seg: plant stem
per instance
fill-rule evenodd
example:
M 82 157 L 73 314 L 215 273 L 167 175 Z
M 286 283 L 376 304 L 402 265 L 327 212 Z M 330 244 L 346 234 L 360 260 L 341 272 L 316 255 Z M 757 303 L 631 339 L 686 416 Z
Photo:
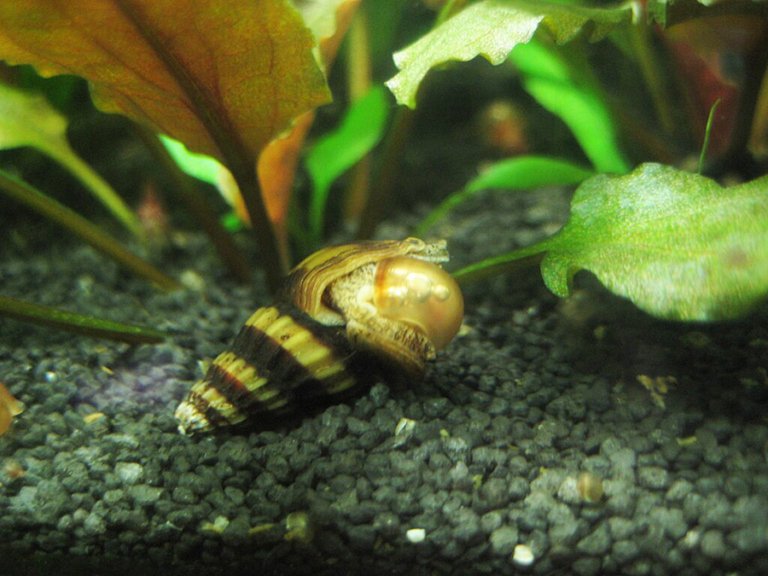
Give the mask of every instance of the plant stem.
M 539 262 L 543 257 L 546 246 L 540 243 L 535 245 L 526 247 L 504 254 L 486 259 L 469 265 L 453 273 L 454 278 L 461 284 L 466 284 L 508 273 L 519 268 L 527 267 Z
M 117 6 L 163 62 L 188 97 L 193 108 L 205 127 L 221 154 L 220 158 L 230 170 L 241 191 L 261 253 L 262 264 L 265 272 L 267 285 L 273 293 L 279 288 L 281 281 L 288 268 L 288 263 L 283 261 L 272 224 L 269 218 L 258 181 L 256 169 L 257 151 L 251 150 L 235 127 L 227 112 L 212 95 L 204 91 L 177 57 L 146 23 L 139 17 L 133 4 L 124 0 L 116 0 Z
M 365 5 L 361 5 L 351 24 L 347 41 L 347 75 L 350 104 L 362 97 L 371 88 L 371 62 L 369 42 L 369 25 Z M 353 168 L 349 176 L 345 194 L 344 217 L 347 222 L 358 222 L 369 200 L 368 193 L 370 187 L 371 157 L 370 153 L 364 156 Z
M 235 244 L 229 234 L 220 224 L 207 200 L 193 184 L 191 177 L 184 174 L 164 147 L 155 133 L 145 126 L 134 124 L 136 132 L 152 155 L 159 163 L 172 180 L 173 184 L 172 189 L 207 234 L 224 263 L 235 277 L 244 284 L 251 280 L 251 269 L 247 261 Z
M 161 342 L 167 335 L 153 328 L 138 325 L 128 324 L 97 318 L 4 296 L 0 296 L 0 314 L 9 317 L 24 321 L 77 333 L 135 344 Z
M 410 134 L 415 116 L 415 111 L 409 108 L 401 106 L 397 110 L 394 116 L 392 127 L 387 135 L 379 166 L 376 175 L 373 179 L 368 200 L 360 220 L 357 235 L 360 239 L 371 238 L 383 214 L 384 206 L 390 202 L 400 165 L 404 148 Z
M 118 241 L 78 214 L 24 182 L 0 170 L 0 191 L 37 212 L 63 226 L 97 249 L 136 274 L 151 281 L 164 290 L 172 290 L 181 288 L 181 284 L 147 262 L 126 249 Z
M 106 208 L 139 240 L 145 240 L 145 234 L 135 213 L 103 178 L 90 166 L 78 156 L 72 148 L 64 141 L 64 146 L 48 146 L 44 149 L 45 153 L 70 171 L 93 195 L 97 197 Z
M 665 134 L 670 135 L 676 133 L 674 114 L 670 105 L 672 101 L 669 90 L 666 85 L 664 73 L 661 69 L 659 64 L 661 60 L 653 51 L 650 38 L 651 28 L 647 26 L 638 26 L 634 25 L 629 27 L 628 34 L 629 42 L 637 57 L 641 73 L 649 90 L 661 127 Z
M 408 140 L 416 115 L 415 110 L 400 105 L 394 115 L 392 125 L 386 137 L 378 168 L 372 182 L 367 202 L 361 215 L 357 233 L 357 238 L 366 239 L 371 237 L 383 215 L 384 208 L 391 200 L 394 187 L 396 183 L 404 148 Z M 467 0 L 448 0 L 441 9 L 432 27 L 433 29 L 458 12 L 465 6 Z
M 265 273 L 265 277 L 268 288 L 273 294 L 277 292 L 289 268 L 289 263 L 282 257 L 275 232 L 264 203 L 254 164 L 249 167 L 241 166 L 236 166 L 232 163 L 227 163 L 239 187 L 249 214 L 256 240 L 260 250 L 261 262 Z

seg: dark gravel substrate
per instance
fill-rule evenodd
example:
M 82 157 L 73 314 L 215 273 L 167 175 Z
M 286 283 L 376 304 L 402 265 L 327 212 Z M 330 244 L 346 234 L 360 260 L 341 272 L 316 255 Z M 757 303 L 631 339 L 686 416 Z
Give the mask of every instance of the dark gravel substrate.
M 260 287 L 242 288 L 223 278 L 206 242 L 196 235 L 177 236 L 165 268 L 200 283 L 200 289 L 165 295 L 123 274 L 91 249 L 60 245 L 55 236 L 32 252 L 8 233 L 0 250 L 1 293 L 109 317 L 150 323 L 175 335 L 162 345 L 134 347 L 70 336 L 0 319 L 0 379 L 28 407 L 0 443 L 0 574 L 348 574 L 639 574 L 767 574 L 768 570 L 768 338 L 765 309 L 741 323 L 711 326 L 672 325 L 651 320 L 586 280 L 576 297 L 561 303 L 545 291 L 535 269 L 467 289 L 467 329 L 431 369 L 425 382 L 407 388 L 379 383 L 360 398 L 293 420 L 192 438 L 178 435 L 172 411 L 201 370 L 197 362 L 214 357 L 265 297 Z M 456 265 L 533 240 L 556 228 L 564 213 L 566 199 L 553 195 L 495 196 L 466 207 L 442 232 L 451 238 Z M 585 471 L 602 480 L 605 495 L 596 502 L 585 501 L 576 479 Z M 638 379 L 669 386 L 653 396 Z M 395 432 L 402 418 L 413 420 L 412 432 Z M 390 225 L 384 234 L 401 237 L 408 230 Z M 24 469 L 22 477 L 12 478 L 14 464 Z

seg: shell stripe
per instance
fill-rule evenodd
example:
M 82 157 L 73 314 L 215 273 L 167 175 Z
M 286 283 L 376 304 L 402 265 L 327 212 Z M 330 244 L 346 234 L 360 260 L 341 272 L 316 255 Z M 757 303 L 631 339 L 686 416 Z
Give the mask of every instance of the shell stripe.
M 231 349 L 221 354 L 214 360 L 204 378 L 192 390 L 191 401 L 199 412 L 214 426 L 224 423 L 238 423 L 251 413 L 284 411 L 296 403 L 310 397 L 337 394 L 354 386 L 357 380 L 346 365 L 352 350 L 328 329 L 291 308 L 268 307 L 259 309 L 249 318 L 236 337 Z

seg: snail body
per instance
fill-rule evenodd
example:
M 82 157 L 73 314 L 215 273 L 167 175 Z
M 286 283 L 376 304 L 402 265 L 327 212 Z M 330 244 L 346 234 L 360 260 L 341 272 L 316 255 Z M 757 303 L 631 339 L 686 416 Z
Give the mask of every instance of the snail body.
M 438 264 L 449 260 L 445 241 L 425 242 L 413 237 L 400 241 L 371 241 L 328 247 L 309 256 L 289 273 L 276 304 L 256 310 L 237 334 L 231 347 L 215 358 L 202 379 L 197 381 L 175 412 L 181 433 L 190 434 L 238 423 L 255 414 L 287 412 L 311 398 L 338 396 L 365 382 L 377 365 L 415 379 L 423 375 L 426 365 L 457 334 L 463 315 L 463 299 L 458 285 Z

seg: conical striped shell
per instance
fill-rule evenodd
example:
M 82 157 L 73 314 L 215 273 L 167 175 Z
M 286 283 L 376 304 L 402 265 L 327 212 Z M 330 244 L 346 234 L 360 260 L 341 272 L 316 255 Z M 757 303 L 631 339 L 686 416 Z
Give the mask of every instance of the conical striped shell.
M 288 275 L 282 295 L 283 304 L 259 309 L 250 317 L 236 337 L 231 348 L 217 357 L 175 412 L 181 433 L 189 434 L 241 422 L 253 414 L 286 412 L 314 397 L 333 397 L 349 390 L 371 373 L 374 366 L 415 378 L 423 374 L 426 364 L 455 334 L 461 322 L 463 302 L 459 288 L 445 272 L 433 263 L 447 261 L 446 241 L 425 242 L 414 237 L 401 241 L 362 242 L 326 248 L 308 257 Z
M 237 335 L 231 348 L 215 358 L 203 379 L 194 384 L 186 399 L 178 407 L 175 414 L 181 433 L 189 434 L 205 431 L 215 427 L 239 423 L 254 414 L 262 412 L 279 412 L 292 409 L 297 402 L 318 396 L 332 396 L 347 391 L 355 385 L 357 380 L 349 364 L 353 355 L 351 347 L 337 330 L 322 325 L 292 308 L 272 306 L 258 309 L 248 320 Z

